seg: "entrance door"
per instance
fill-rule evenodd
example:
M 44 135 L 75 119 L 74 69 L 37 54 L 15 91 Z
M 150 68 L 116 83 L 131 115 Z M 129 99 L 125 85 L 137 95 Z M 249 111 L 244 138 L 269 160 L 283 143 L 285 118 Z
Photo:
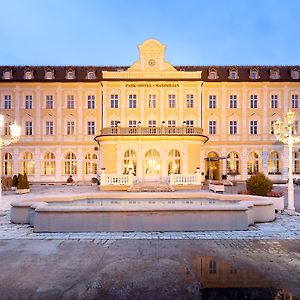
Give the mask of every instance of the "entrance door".
M 151 149 L 147 151 L 145 155 L 144 166 L 144 179 L 147 181 L 155 181 L 160 180 L 161 168 L 161 163 L 159 153 L 158 151 L 154 149 Z

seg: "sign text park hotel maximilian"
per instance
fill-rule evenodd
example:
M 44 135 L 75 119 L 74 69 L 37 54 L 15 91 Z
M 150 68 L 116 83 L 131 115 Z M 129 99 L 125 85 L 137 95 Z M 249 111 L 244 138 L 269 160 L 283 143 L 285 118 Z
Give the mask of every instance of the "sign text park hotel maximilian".
M 27 172 L 30 181 L 64 181 L 71 174 L 75 180 L 89 180 L 101 171 L 119 178 L 128 174 L 144 180 L 166 180 L 173 174 L 187 176 L 196 172 L 207 178 L 219 179 L 224 175 L 234 176 L 236 180 L 246 180 L 252 173 L 263 172 L 274 180 L 285 180 L 288 175 L 288 152 L 286 147 L 277 141 L 272 131 L 272 123 L 282 116 L 291 108 L 296 114 L 295 132 L 299 132 L 300 66 L 174 66 L 164 60 L 165 46 L 151 38 L 139 46 L 139 60 L 131 66 L 85 66 L 0 66 L 0 109 L 7 122 L 3 134 L 9 135 L 8 123 L 15 120 L 23 127 L 20 142 L 2 150 L 2 174 L 8 175 Z M 300 173 L 300 152 L 294 147 L 294 173 Z

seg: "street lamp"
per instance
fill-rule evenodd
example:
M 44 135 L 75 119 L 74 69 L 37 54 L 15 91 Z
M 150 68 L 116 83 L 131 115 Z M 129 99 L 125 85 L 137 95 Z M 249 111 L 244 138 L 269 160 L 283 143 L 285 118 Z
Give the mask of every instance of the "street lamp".
M 4 126 L 4 120 L 5 116 L 1 114 L 0 115 L 0 206 L 2 203 L 2 148 L 12 143 L 16 143 L 19 139 L 21 134 L 21 126 L 17 125 L 15 121 L 14 124 L 10 125 L 9 124 L 10 130 L 10 132 L 11 136 L 9 137 L 2 138 Z
M 292 161 L 293 161 L 292 153 L 294 144 L 299 143 L 300 141 L 300 136 L 293 136 L 293 129 L 295 122 L 295 113 L 289 109 L 288 113 L 284 117 L 284 122 L 279 119 L 273 124 L 274 133 L 277 139 L 283 143 L 288 145 L 288 214 L 295 214 L 294 198 L 294 194 L 293 175 L 292 171 L 293 167 Z

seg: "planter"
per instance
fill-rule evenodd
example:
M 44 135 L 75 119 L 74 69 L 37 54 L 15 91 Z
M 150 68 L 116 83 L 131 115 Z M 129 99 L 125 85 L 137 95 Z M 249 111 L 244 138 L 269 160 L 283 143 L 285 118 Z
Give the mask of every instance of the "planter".
M 30 191 L 30 189 L 16 189 L 16 194 L 23 194 L 31 192 Z
M 16 189 L 15 185 L 14 187 L 13 185 L 11 188 L 12 191 L 15 191 Z

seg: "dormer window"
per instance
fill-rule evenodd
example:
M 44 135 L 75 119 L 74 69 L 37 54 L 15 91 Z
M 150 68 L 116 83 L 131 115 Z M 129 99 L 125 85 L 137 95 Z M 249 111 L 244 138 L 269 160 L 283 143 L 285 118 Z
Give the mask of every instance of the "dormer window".
M 294 79 L 299 79 L 299 69 L 295 68 L 296 69 L 292 69 L 291 72 L 291 78 Z
M 234 80 L 240 78 L 238 77 L 238 73 L 237 69 L 233 68 L 229 70 L 229 77 L 227 78 Z
M 49 79 L 48 80 L 54 79 L 54 71 L 53 70 L 49 70 L 49 69 L 45 71 L 45 79 Z
M 209 72 L 208 79 L 215 80 L 219 79 L 218 78 L 217 72 L 215 68 L 210 68 L 208 72 Z
M 257 69 L 250 69 L 250 71 L 249 78 L 253 80 L 259 79 L 260 77 L 259 78 L 259 73 Z
M 71 79 L 69 80 L 75 79 L 75 71 L 73 70 L 67 70 L 66 77 L 66 79 Z
M 34 78 L 33 73 L 33 71 L 31 70 L 25 70 L 24 75 L 24 79 L 29 80 L 33 79 Z
M 278 69 L 271 69 L 270 72 L 270 79 L 271 79 L 275 80 L 280 78 L 279 71 Z
M 87 74 L 87 79 L 92 80 L 96 78 L 95 73 L 95 71 L 93 70 L 89 70 Z
M 12 79 L 12 70 L 4 70 L 2 78 L 6 80 Z

